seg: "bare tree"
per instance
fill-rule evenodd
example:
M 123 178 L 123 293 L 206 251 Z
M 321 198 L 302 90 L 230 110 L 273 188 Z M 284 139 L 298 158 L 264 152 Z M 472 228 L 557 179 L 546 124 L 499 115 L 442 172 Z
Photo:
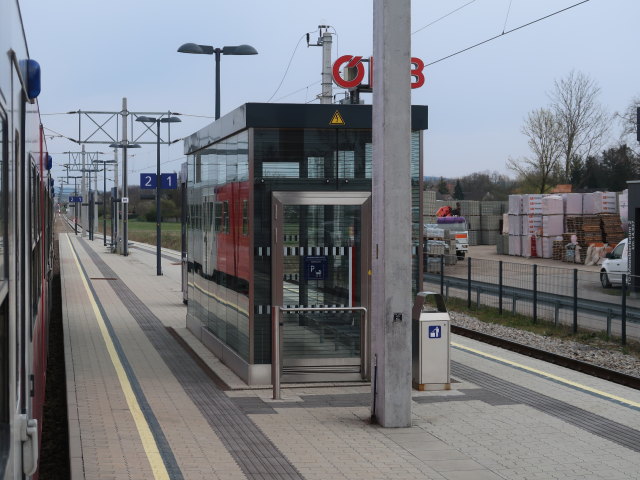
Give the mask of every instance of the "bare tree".
M 610 117 L 597 100 L 600 89 L 598 85 L 586 75 L 580 72 L 571 71 L 567 77 L 555 82 L 555 90 L 549 95 L 552 102 L 551 106 L 561 130 L 565 180 L 570 178 L 572 159 L 576 156 L 583 158 L 597 152 L 605 143 L 609 130 Z
M 626 109 L 622 113 L 616 112 L 615 116 L 617 116 L 621 122 L 622 128 L 620 143 L 622 144 L 626 143 L 636 153 L 637 149 L 632 147 L 636 144 L 638 124 L 637 123 L 637 110 L 640 106 L 640 96 L 637 96 L 632 99 Z
M 548 109 L 543 108 L 530 112 L 522 128 L 522 133 L 528 137 L 528 143 L 533 155 L 519 160 L 510 158 L 507 162 L 507 167 L 516 172 L 522 181 L 535 187 L 540 193 L 544 193 L 551 184 L 559 169 L 559 162 L 563 154 L 562 128 L 553 112 Z

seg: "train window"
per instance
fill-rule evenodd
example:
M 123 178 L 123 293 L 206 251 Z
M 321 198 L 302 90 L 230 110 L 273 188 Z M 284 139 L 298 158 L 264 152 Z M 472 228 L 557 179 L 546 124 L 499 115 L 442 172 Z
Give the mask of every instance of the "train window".
M 7 208 L 8 204 L 7 199 L 7 180 L 8 148 L 6 117 L 1 109 L 0 112 L 0 279 L 7 278 L 7 246 Z
M 222 232 L 224 228 L 223 207 L 223 202 L 215 202 L 214 206 L 214 210 L 215 232 Z
M 248 236 L 248 200 L 243 200 L 242 203 L 242 234 L 246 236 L 247 234 Z
M 229 202 L 224 200 L 223 205 L 223 225 L 224 233 L 228 233 L 230 232 L 230 228 L 229 207 Z

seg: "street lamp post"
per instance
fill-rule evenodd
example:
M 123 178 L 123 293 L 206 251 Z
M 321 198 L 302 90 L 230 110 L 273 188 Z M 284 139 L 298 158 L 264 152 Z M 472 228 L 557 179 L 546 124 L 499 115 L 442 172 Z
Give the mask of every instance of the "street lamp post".
M 157 275 L 162 276 L 161 259 L 161 216 L 160 187 L 161 174 L 160 169 L 160 123 L 177 123 L 182 121 L 177 117 L 169 116 L 160 118 L 156 118 L 145 116 L 136 117 L 136 121 L 147 123 L 156 123 L 157 127 L 157 158 L 156 181 L 155 195 L 156 197 L 156 237 Z
M 220 118 L 220 55 L 254 55 L 258 53 L 254 47 L 245 44 L 236 46 L 226 46 L 219 48 L 207 45 L 200 45 L 193 43 L 186 43 L 179 47 L 178 52 L 182 53 L 215 55 L 215 118 L 216 120 Z
M 128 195 L 127 172 L 127 148 L 142 148 L 138 143 L 131 143 L 127 140 L 122 140 L 121 142 L 109 144 L 111 148 L 123 148 L 123 192 L 120 201 L 122 201 L 122 198 L 127 198 L 126 203 L 123 204 L 122 213 L 123 228 L 122 229 L 122 256 L 128 256 Z

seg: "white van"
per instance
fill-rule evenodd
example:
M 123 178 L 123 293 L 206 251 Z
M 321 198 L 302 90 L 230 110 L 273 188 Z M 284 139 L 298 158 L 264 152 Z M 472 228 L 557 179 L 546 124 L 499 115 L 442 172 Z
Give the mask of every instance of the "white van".
M 603 288 L 608 288 L 614 285 L 622 285 L 622 274 L 628 274 L 628 239 L 624 239 L 615 247 L 613 251 L 607 254 L 606 257 L 601 266 L 600 280 Z

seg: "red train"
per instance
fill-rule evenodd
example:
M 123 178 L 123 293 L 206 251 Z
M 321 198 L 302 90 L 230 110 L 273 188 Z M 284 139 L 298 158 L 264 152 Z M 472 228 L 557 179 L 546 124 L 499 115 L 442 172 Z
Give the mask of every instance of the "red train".
M 50 292 L 53 253 L 52 232 L 53 208 L 53 182 L 49 172 L 51 165 L 42 129 L 37 99 L 40 89 L 39 65 L 29 57 L 17 0 L 0 2 L 0 48 L 5 54 L 1 56 L 0 73 L 0 477 L 6 479 L 37 478 L 46 375 L 48 330 L 51 297 Z
M 248 182 L 232 182 L 213 188 L 211 194 L 201 190 L 193 189 L 189 201 L 190 242 L 189 254 L 189 264 L 206 278 L 211 279 L 236 291 L 248 294 L 248 282 L 252 255 L 250 255 L 249 218 L 249 196 L 250 186 Z

